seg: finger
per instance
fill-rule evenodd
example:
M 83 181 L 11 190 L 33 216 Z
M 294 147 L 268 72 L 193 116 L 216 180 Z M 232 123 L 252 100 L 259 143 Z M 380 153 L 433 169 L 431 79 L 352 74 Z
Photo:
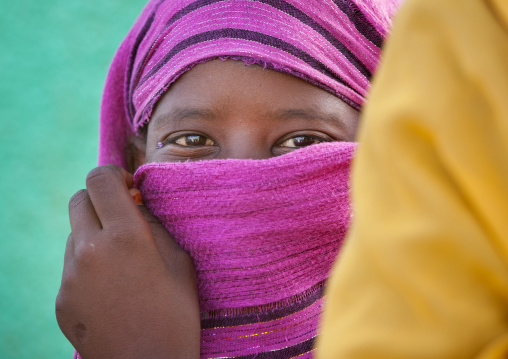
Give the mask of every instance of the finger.
M 85 190 L 80 190 L 69 200 L 69 215 L 71 231 L 77 234 L 84 232 L 88 233 L 100 230 L 102 227 L 98 217 L 95 211 L 91 200 L 87 191 Z
M 132 186 L 132 175 L 120 167 L 112 165 L 108 165 L 95 168 L 88 174 L 86 182 L 87 189 L 95 210 L 101 223 L 103 228 L 121 228 L 127 226 L 139 225 L 140 218 L 139 213 L 136 209 L 136 205 L 130 195 L 129 190 Z
M 172 237 L 167 230 L 159 221 L 155 216 L 151 214 L 145 206 L 138 206 L 138 207 L 149 226 L 153 236 L 155 244 L 159 252 L 164 260 L 168 264 L 172 263 L 175 253 L 183 250 L 176 242 Z

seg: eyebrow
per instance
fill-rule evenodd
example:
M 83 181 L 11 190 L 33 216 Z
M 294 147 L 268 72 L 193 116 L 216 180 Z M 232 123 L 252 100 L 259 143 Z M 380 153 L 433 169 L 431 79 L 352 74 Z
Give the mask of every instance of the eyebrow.
M 312 120 L 319 120 L 338 125 L 342 128 L 344 128 L 345 124 L 341 117 L 337 114 L 325 114 L 310 108 L 304 109 L 284 109 L 266 113 L 267 116 L 283 121 L 296 118 Z M 163 127 L 168 121 L 175 122 L 180 122 L 192 118 L 198 118 L 208 120 L 215 118 L 215 114 L 211 111 L 206 109 L 194 107 L 190 107 L 188 108 L 177 108 L 172 111 L 160 115 L 153 119 L 153 127 L 157 130 Z
M 214 113 L 208 110 L 200 108 L 177 108 L 172 111 L 162 114 L 153 119 L 153 127 L 157 130 L 163 127 L 168 121 L 175 122 L 180 122 L 190 118 L 194 118 L 211 119 L 214 117 Z
M 294 118 L 298 118 L 312 120 L 318 120 L 328 122 L 335 124 L 339 124 L 341 127 L 345 127 L 345 124 L 342 118 L 337 114 L 326 114 L 315 110 L 310 108 L 308 109 L 286 109 L 277 111 L 273 113 L 274 117 L 281 120 L 288 120 Z

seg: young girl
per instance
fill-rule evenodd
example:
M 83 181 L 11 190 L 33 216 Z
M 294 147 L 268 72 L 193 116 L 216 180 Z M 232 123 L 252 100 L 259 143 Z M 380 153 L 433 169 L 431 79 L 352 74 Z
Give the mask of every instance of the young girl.
M 359 112 L 364 101 L 396 1 L 300 1 L 248 0 L 169 1 L 153 0 L 148 5 L 121 46 L 113 62 L 106 85 L 102 106 L 99 165 L 114 164 L 93 170 L 87 178 L 87 190 L 78 192 L 70 202 L 71 235 L 68 242 L 62 285 L 57 301 L 57 316 L 62 330 L 83 357 L 197 357 L 273 357 L 311 357 L 323 300 L 323 287 L 350 221 L 348 176 Z M 128 195 L 134 182 L 153 218 L 141 205 L 138 210 Z M 120 167 L 136 173 L 134 178 Z

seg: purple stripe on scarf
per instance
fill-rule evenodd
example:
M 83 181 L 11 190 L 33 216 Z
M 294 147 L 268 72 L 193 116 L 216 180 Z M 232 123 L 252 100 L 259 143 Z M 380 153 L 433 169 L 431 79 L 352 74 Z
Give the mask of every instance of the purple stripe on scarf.
M 299 9 L 285 1 L 273 0 L 255 0 L 255 1 L 269 5 L 283 12 L 284 12 L 310 27 L 322 36 L 345 56 L 367 79 L 371 78 L 372 74 L 368 68 L 340 41 L 324 28 Z
M 319 317 L 323 308 L 323 299 L 319 301 L 307 308 L 301 311 L 273 321 L 240 326 L 222 327 L 218 327 L 211 329 L 205 329 L 201 331 L 201 350 L 202 358 L 215 358 L 234 357 L 259 353 L 268 352 L 272 353 L 285 348 L 298 345 L 310 339 L 315 338 L 318 334 L 318 327 Z
M 333 88 L 322 83 L 318 82 L 312 77 L 306 74 L 299 73 L 286 68 L 280 68 L 273 64 L 265 62 L 262 60 L 255 59 L 242 56 L 219 56 L 219 58 L 223 60 L 228 59 L 242 61 L 248 64 L 255 64 L 265 68 L 275 70 L 289 74 L 300 78 L 306 81 L 331 93 L 336 92 Z M 167 86 L 160 89 L 158 91 L 149 101 L 145 106 L 147 110 L 144 112 L 148 112 L 148 109 L 152 108 L 160 97 L 167 89 L 168 84 Z M 349 105 L 355 109 L 360 110 L 360 106 L 355 102 L 351 101 L 350 97 L 347 97 L 341 94 L 335 94 L 340 98 Z M 209 61 L 217 58 L 215 55 L 214 57 L 206 58 L 200 61 L 200 63 Z M 356 93 L 354 89 L 350 89 L 351 93 Z
M 327 30 L 316 22 L 309 16 L 299 9 L 285 1 L 271 0 L 255 0 L 255 1 L 266 4 L 283 12 L 295 18 L 310 27 L 321 35 L 337 49 L 345 55 L 348 59 L 366 78 L 370 79 L 372 75 L 371 71 L 341 42 Z M 160 33 L 165 33 L 169 27 L 186 15 L 203 7 L 216 3 L 225 1 L 227 0 L 199 0 L 190 4 L 183 8 L 174 15 L 170 19 Z M 371 35 L 369 31 L 376 29 L 366 21 L 365 17 L 356 21 L 355 11 L 362 15 L 360 11 L 357 7 L 350 7 L 344 6 L 344 2 L 336 1 L 342 10 L 355 25 L 355 26 L 363 35 Z M 146 61 L 150 53 L 147 53 L 141 62 L 140 61 L 135 73 L 134 81 L 138 82 L 139 78 L 139 74 Z M 379 33 L 375 32 L 372 36 L 365 36 L 372 42 L 376 44 L 380 48 L 379 39 Z M 154 48 L 156 43 L 159 39 L 158 38 L 150 48 Z M 365 32 L 360 31 L 365 29 Z
M 315 302 L 323 297 L 324 289 L 323 284 L 320 284 L 318 288 L 312 293 L 300 301 L 291 303 L 291 299 L 287 299 L 289 304 L 286 305 L 280 304 L 280 307 L 275 309 L 266 311 L 254 312 L 254 307 L 251 314 L 231 315 L 214 317 L 214 318 L 203 319 L 201 322 L 201 329 L 208 329 L 216 327 L 235 326 L 270 321 L 281 318 L 302 310 L 315 303 Z
M 138 49 L 141 43 L 145 37 L 151 26 L 154 20 L 157 10 L 164 0 L 160 0 L 146 20 L 136 38 L 134 42 L 132 50 L 128 60 L 128 64 L 127 68 L 126 79 L 130 79 L 132 75 L 132 72 Z M 132 88 L 131 90 L 132 82 L 130 81 L 126 81 L 125 86 L 125 97 L 126 111 L 130 117 L 134 117 L 136 111 L 133 103 L 129 99 L 132 95 Z M 144 55 L 148 57 L 148 54 Z
M 245 37 L 241 35 L 222 33 L 217 36 L 204 35 L 199 40 L 194 35 L 192 42 L 189 38 L 177 44 L 166 57 L 162 59 L 147 73 L 139 81 L 139 73 L 146 62 L 146 58 L 151 52 L 147 53 L 143 61 L 139 62 L 134 81 L 138 88 L 150 77 L 159 70 L 179 52 L 184 50 L 188 47 L 198 43 L 226 37 L 256 41 L 262 44 L 266 44 L 285 51 L 294 56 L 301 59 L 325 75 L 333 78 L 350 88 L 351 88 L 344 80 L 339 77 L 334 75 L 332 70 L 325 66 L 309 54 L 286 42 L 279 42 L 258 40 L 256 36 L 251 36 Z M 275 0 L 254 0 L 257 2 L 265 4 L 279 10 L 284 13 L 293 17 L 311 28 L 323 37 L 350 61 L 362 75 L 369 79 L 372 75 L 371 71 L 340 41 L 327 30 L 299 9 L 285 1 Z M 216 3 L 226 1 L 224 0 L 199 0 L 187 6 L 175 14 L 167 23 L 161 33 L 166 33 L 167 29 L 178 20 L 194 11 L 196 11 L 203 7 Z M 263 34 L 257 32 L 257 36 L 263 36 Z M 154 48 L 158 40 L 150 47 Z M 265 35 L 267 37 L 274 39 L 273 36 Z M 235 29 L 222 29 L 225 30 L 237 30 Z M 352 14 L 345 14 L 349 17 Z
M 160 33 L 166 33 L 167 29 L 177 21 L 188 14 L 204 6 L 219 2 L 226 1 L 228 0 L 199 0 L 186 6 L 173 15 L 166 24 Z M 135 72 L 135 76 L 133 78 L 135 83 L 139 82 L 139 78 L 144 65 L 145 65 L 148 58 L 151 54 L 151 50 L 144 55 L 143 59 L 139 62 Z M 161 40 L 158 37 L 153 43 L 150 48 L 152 49 L 156 47 L 157 42 Z M 154 15 L 158 7 L 158 6 L 154 9 Z M 128 78 L 132 78 L 129 73 Z M 136 50 L 139 45 L 137 43 Z M 161 0 L 160 5 L 164 0 Z M 134 60 L 134 57 L 131 59 Z
M 348 18 L 354 25 L 357 30 L 367 39 L 380 49 L 384 41 L 384 37 L 378 31 L 366 18 L 365 16 L 357 6 L 357 5 L 350 1 L 344 0 L 334 0 L 334 2 L 337 6 Z
M 279 350 L 249 355 L 234 357 L 236 359 L 287 359 L 296 357 L 306 353 L 312 351 L 313 349 L 315 338 L 310 339 L 296 345 Z

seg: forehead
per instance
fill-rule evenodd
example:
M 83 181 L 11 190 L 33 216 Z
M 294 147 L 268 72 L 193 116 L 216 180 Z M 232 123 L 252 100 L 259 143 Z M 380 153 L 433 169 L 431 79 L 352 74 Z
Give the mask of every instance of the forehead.
M 337 97 L 326 91 L 296 77 L 256 65 L 247 66 L 242 61 L 225 60 L 213 60 L 195 66 L 184 74 L 174 83 L 170 87 L 155 106 L 151 121 L 156 125 L 162 113 L 174 112 L 175 110 L 191 108 L 204 115 L 227 110 L 232 111 L 261 113 L 265 111 L 295 110 L 302 109 L 320 111 L 330 111 L 335 113 L 353 109 Z

